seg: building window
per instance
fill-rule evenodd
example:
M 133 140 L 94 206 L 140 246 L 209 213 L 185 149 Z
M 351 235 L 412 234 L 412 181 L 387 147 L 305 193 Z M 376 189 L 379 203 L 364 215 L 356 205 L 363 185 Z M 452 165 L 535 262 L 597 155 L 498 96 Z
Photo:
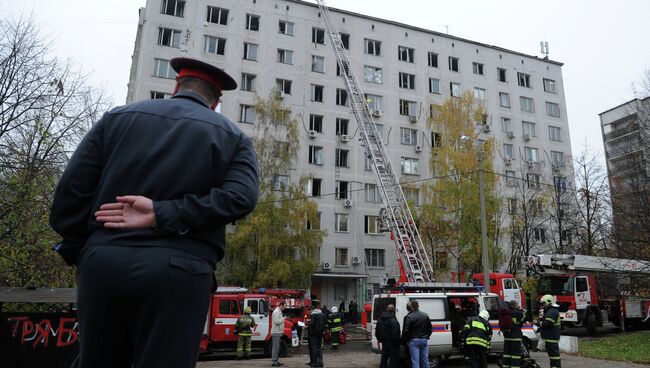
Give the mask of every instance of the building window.
M 428 53 L 428 66 L 438 68 L 438 55 L 437 53 L 429 52 Z
M 381 84 L 383 80 L 382 73 L 382 69 L 377 67 L 369 66 L 365 66 L 364 69 L 364 79 L 366 82 L 375 83 Z
M 259 31 L 259 24 L 260 16 L 251 14 L 246 14 L 246 29 L 248 30 L 255 31 Z
M 449 70 L 457 72 L 459 71 L 459 58 L 454 57 L 450 57 L 448 58 L 449 66 Z
M 527 162 L 528 161 L 539 162 L 538 150 L 537 148 L 529 147 L 525 147 L 525 153 Z
M 308 184 L 307 188 L 308 192 L 308 196 L 313 197 L 320 197 L 321 195 L 322 179 L 318 178 L 311 178 L 309 179 L 308 180 Z
M 163 78 L 172 79 L 176 78 L 177 73 L 170 67 L 169 60 L 154 58 L 154 67 L 153 76 Z
M 381 55 L 381 41 L 379 41 L 368 39 L 364 39 L 364 45 L 365 53 L 372 55 L 378 56 Z
M 340 149 L 336 149 L 335 156 L 335 166 L 337 167 L 341 167 L 348 168 L 349 166 L 348 155 L 349 157 L 349 150 Z
M 168 28 L 159 27 L 159 31 L 158 40 L 158 44 L 162 46 L 167 46 L 176 48 L 180 48 L 180 43 L 181 31 Z
M 536 124 L 532 122 L 522 121 L 522 126 L 523 134 L 527 134 L 531 137 L 536 137 Z
M 348 135 L 349 133 L 348 134 L 349 119 L 337 118 L 336 121 L 336 135 L 339 136 L 344 135 Z
M 307 224 L 306 226 L 307 230 L 320 230 L 321 228 L 321 212 L 316 213 L 316 217 L 313 221 L 307 220 Z
M 347 91 L 348 90 L 336 88 L 336 105 L 341 106 L 347 106 L 347 100 L 348 96 Z
M 336 199 L 348 199 L 349 197 L 349 182 L 347 181 L 336 181 L 336 190 L 335 195 Z
M 568 243 L 572 243 L 572 232 L 569 230 L 561 230 L 561 238 L 563 242 Z
M 521 86 L 529 88 L 531 87 L 530 82 L 530 75 L 525 73 L 518 72 L 517 74 L 518 78 L 518 85 Z
M 552 164 L 557 167 L 564 167 L 565 163 L 565 157 L 563 152 L 557 151 L 551 151 L 551 156 Z
M 318 44 L 324 44 L 325 42 L 325 30 L 320 28 L 312 27 L 312 42 Z
M 561 135 L 561 128 L 552 126 L 550 126 L 548 127 L 549 133 L 549 139 L 553 141 L 560 141 L 562 140 Z
M 400 107 L 400 115 L 407 116 L 417 116 L 417 103 L 413 101 L 403 100 L 399 99 Z
M 365 157 L 364 162 L 364 170 L 367 171 L 372 171 L 373 165 L 372 159 L 366 156 L 363 157 Z
M 347 232 L 349 231 L 348 222 L 349 215 L 348 214 L 340 213 L 336 213 L 335 216 L 335 231 L 338 232 Z
M 473 62 L 473 73 L 479 75 L 484 75 L 484 65 L 480 63 Z
M 402 88 L 414 90 L 415 88 L 415 75 L 406 73 L 399 72 L 399 87 Z
M 376 184 L 365 184 L 364 193 L 365 191 L 365 201 L 369 203 L 381 203 L 381 198 Z
M 474 90 L 474 94 L 475 98 L 479 100 L 485 101 L 487 100 L 486 91 L 484 88 L 475 87 Z
M 435 132 L 431 132 L 431 147 L 441 147 L 441 136 L 439 133 Z
M 415 188 L 403 188 L 403 191 L 406 201 L 411 204 L 415 206 L 419 206 L 420 205 L 419 198 L 419 189 Z
M 506 185 L 510 187 L 516 186 L 516 184 L 515 171 L 506 171 L 505 179 L 506 181 Z
M 510 97 L 508 93 L 503 92 L 499 92 L 499 103 L 501 107 L 510 108 Z
M 366 94 L 365 96 L 368 106 L 371 111 L 378 111 L 383 112 L 383 97 L 378 95 Z
M 224 55 L 225 49 L 226 39 L 212 36 L 204 35 L 204 52 L 221 55 Z
M 275 175 L 273 181 L 273 187 L 275 191 L 286 191 L 289 186 L 289 176 L 287 175 Z
M 517 199 L 515 198 L 508 198 L 507 202 L 508 212 L 510 214 L 516 214 L 517 210 Z
M 544 90 L 546 92 L 553 93 L 557 93 L 555 80 L 548 79 L 544 78 L 543 80 Z
M 367 234 L 379 234 L 378 227 L 378 216 L 368 215 L 365 216 L 364 233 Z
M 255 83 L 256 75 L 252 74 L 244 73 L 242 73 L 241 84 L 241 90 L 243 91 L 247 91 L 254 92 L 255 88 Z
M 173 16 L 182 17 L 184 16 L 184 12 L 185 0 L 163 0 L 162 5 L 161 14 L 171 15 Z
M 506 69 L 501 68 L 497 68 L 497 70 L 498 80 L 501 82 L 507 82 L 507 76 Z
M 319 133 L 323 133 L 323 116 L 321 115 L 310 114 L 309 130 L 313 130 Z
M 279 33 L 292 36 L 294 35 L 294 28 L 295 24 L 292 22 L 280 20 L 279 23 Z
M 413 145 L 413 146 L 417 144 L 417 130 L 413 129 L 405 128 L 400 128 L 401 138 L 401 144 L 409 145 Z
M 255 61 L 257 60 L 257 53 L 258 45 L 256 44 L 248 43 L 244 43 L 244 50 L 243 59 Z
M 522 111 L 524 111 L 534 113 L 535 109 L 534 108 L 534 100 L 531 98 L 520 96 L 520 107 Z
M 544 228 L 534 228 L 533 231 L 535 241 L 540 243 L 545 244 L 546 242 L 546 233 Z
M 513 145 L 511 144 L 505 144 L 504 142 L 503 147 L 503 151 L 504 157 L 512 159 L 514 158 L 514 154 Z
M 512 132 L 512 123 L 510 118 L 502 118 L 501 121 L 502 127 L 502 131 L 507 133 L 508 132 Z
M 558 176 L 554 176 L 554 183 L 555 191 L 561 193 L 565 193 L 567 190 L 567 179 L 566 177 Z
M 311 101 L 316 102 L 323 102 L 323 96 L 324 86 L 320 85 L 316 85 L 312 84 L 311 87 Z
M 450 83 L 450 95 L 453 97 L 460 97 L 461 95 L 461 86 L 459 83 L 451 82 Z
M 171 94 L 163 92 L 155 91 L 150 91 L 150 99 L 166 99 L 171 97 Z
M 540 175 L 532 173 L 527 173 L 526 180 L 527 178 L 527 187 L 531 189 L 539 189 L 540 187 Z
M 414 50 L 415 49 L 402 46 L 398 46 L 398 59 L 401 61 L 412 63 L 414 62 Z
M 325 58 L 321 56 L 312 55 L 312 65 L 311 70 L 314 72 L 324 73 L 325 67 Z
M 289 80 L 280 79 L 276 79 L 276 89 L 280 92 L 282 92 L 286 94 L 291 94 L 291 88 L 292 82 Z
M 349 43 L 350 35 L 345 33 L 339 33 L 339 36 L 342 44 L 345 49 L 349 50 Z
M 546 107 L 547 115 L 553 117 L 560 117 L 560 111 L 559 104 L 550 102 L 546 102 Z
M 255 119 L 255 111 L 254 106 L 247 105 L 241 104 L 240 107 L 240 122 L 245 123 L 253 124 Z
M 289 50 L 281 49 L 277 49 L 277 62 L 292 65 L 293 63 L 293 51 Z
M 419 175 L 419 159 L 415 158 L 402 157 L 401 160 L 401 173 L 407 175 Z
M 365 249 L 366 265 L 369 267 L 385 267 L 385 250 L 381 249 Z
M 440 94 L 440 80 L 435 78 L 429 78 L 429 92 L 431 93 Z
M 317 146 L 311 146 L 310 144 L 309 149 L 309 162 L 310 164 L 323 165 L 323 156 L 322 158 L 323 147 Z
M 227 25 L 228 19 L 229 10 L 227 9 L 211 6 L 207 6 L 207 22 L 224 25 Z
M 346 248 L 335 248 L 335 265 L 338 266 L 348 266 L 348 249 Z M 338 230 L 342 232 L 346 232 L 349 230 L 345 229 L 347 230 Z M 346 216 L 348 215 L 341 214 L 340 215 L 348 217 Z

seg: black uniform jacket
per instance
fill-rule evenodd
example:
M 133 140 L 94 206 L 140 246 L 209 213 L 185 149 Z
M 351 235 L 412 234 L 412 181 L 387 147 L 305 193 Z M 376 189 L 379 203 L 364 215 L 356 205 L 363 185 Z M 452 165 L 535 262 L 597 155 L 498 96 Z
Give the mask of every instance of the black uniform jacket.
M 258 196 L 258 166 L 252 141 L 237 127 L 225 117 L 211 110 L 200 96 L 191 92 L 182 92 L 167 100 L 149 100 L 118 107 L 105 114 L 92 128 L 75 151 L 65 170 L 56 190 L 50 220 L 52 226 L 63 238 L 61 253 L 69 264 L 75 263 L 80 246 L 112 245 L 135 246 L 160 246 L 182 249 L 200 256 L 214 264 L 223 257 L 225 250 L 225 225 L 245 216 L 253 210 Z M 115 230 L 106 228 L 94 220 L 94 213 L 102 203 L 115 202 L 116 195 L 140 195 L 153 199 L 158 229 Z

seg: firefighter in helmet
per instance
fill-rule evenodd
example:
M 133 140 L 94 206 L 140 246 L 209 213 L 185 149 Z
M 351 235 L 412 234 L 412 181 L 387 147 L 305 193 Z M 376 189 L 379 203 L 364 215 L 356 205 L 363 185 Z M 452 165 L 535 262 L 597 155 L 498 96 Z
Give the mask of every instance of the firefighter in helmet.
M 243 358 L 250 359 L 251 351 L 251 342 L 252 332 L 256 325 L 254 318 L 250 315 L 251 311 L 251 307 L 247 305 L 244 309 L 244 313 L 237 319 L 234 329 L 234 333 L 238 335 L 237 348 L 237 359 L 239 360 Z
M 550 360 L 550 367 L 557 368 L 561 367 L 561 360 L 559 346 L 561 323 L 559 311 L 559 306 L 552 295 L 546 294 L 540 300 L 541 305 L 542 303 L 544 313 L 541 320 L 537 322 L 541 332 L 541 337 L 544 341 L 546 350 Z
M 340 342 L 341 322 L 341 317 L 336 306 L 331 308 L 331 312 L 328 317 L 328 328 L 330 329 L 331 339 L 331 345 L 332 349 L 337 349 Z
M 477 317 L 470 318 L 464 328 L 466 335 L 465 342 L 468 352 L 468 366 L 474 368 L 487 368 L 487 351 L 490 347 L 490 342 L 492 334 L 492 330 L 489 321 L 490 316 L 488 310 L 482 310 Z

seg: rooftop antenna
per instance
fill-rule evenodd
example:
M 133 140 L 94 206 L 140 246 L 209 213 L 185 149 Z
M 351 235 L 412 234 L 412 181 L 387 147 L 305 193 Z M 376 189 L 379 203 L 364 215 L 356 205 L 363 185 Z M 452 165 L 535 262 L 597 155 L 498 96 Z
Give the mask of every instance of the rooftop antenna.
M 447 24 L 442 24 L 437 26 L 445 27 L 446 31 L 446 34 L 449 35 L 449 25 Z
M 549 49 L 548 42 L 546 41 L 540 41 L 540 44 L 541 52 L 544 56 L 544 59 L 548 59 Z

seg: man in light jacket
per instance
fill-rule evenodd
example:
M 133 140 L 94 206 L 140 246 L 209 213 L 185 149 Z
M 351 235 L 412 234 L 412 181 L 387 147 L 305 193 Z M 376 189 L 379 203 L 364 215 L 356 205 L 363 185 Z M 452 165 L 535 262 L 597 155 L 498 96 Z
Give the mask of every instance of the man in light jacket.
M 285 301 L 280 301 L 276 306 L 272 314 L 272 326 L 271 330 L 272 342 L 272 366 L 276 367 L 284 365 L 278 361 L 278 356 L 281 342 L 281 338 L 284 332 L 284 319 L 283 312 L 286 307 Z

